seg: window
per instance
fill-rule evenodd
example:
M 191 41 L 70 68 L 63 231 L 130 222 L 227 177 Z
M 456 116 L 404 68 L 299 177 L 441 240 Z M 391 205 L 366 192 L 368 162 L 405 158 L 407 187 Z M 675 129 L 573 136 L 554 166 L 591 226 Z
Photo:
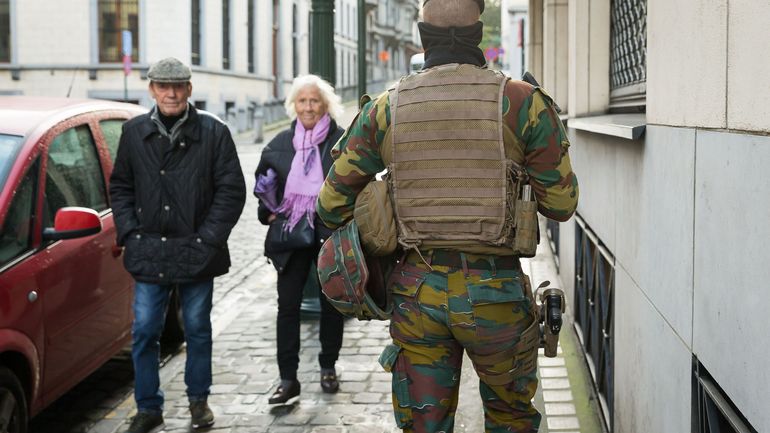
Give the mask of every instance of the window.
M 38 171 L 37 161 L 25 175 L 18 187 L 9 207 L 3 228 L 0 232 L 0 268 L 31 248 L 32 236 L 34 221 L 35 189 Z
M 19 151 L 23 143 L 23 138 L 19 136 L 0 134 L 0 185 L 4 185 L 6 178 L 12 167 Z
M 280 29 L 280 0 L 273 0 L 273 15 L 272 38 L 272 72 L 274 77 L 273 86 L 273 96 L 277 98 L 279 94 L 278 56 L 279 56 L 278 52 Z
M 297 6 L 295 3 L 293 6 L 293 21 L 292 38 L 293 60 L 293 76 L 299 76 L 299 36 L 298 13 Z
M 99 30 L 99 61 L 103 63 L 122 62 L 122 31 L 127 30 L 131 31 L 132 50 L 131 57 L 132 62 L 138 62 L 139 57 L 138 38 L 138 0 L 98 0 Z
M 49 146 L 47 163 L 45 192 L 46 198 L 46 217 L 53 221 L 53 217 L 58 209 L 67 206 L 78 206 L 90 208 L 99 212 L 107 209 L 106 189 L 101 167 L 93 138 L 87 125 L 82 125 L 64 131 L 55 138 Z
M 191 63 L 194 65 L 201 65 L 201 11 L 200 0 L 191 0 Z
M 645 105 L 644 96 L 646 91 L 646 18 L 647 0 L 611 0 L 610 29 L 610 86 L 612 103 L 611 108 Z
M 255 11 L 255 0 L 248 0 L 248 15 L 247 19 L 248 25 L 248 73 L 255 73 L 255 62 L 254 64 L 255 56 L 255 19 L 254 15 Z
M 106 142 L 110 155 L 111 159 L 114 163 L 117 153 L 122 130 L 122 126 L 125 120 L 121 119 L 111 119 L 100 121 L 100 126 Z
M 0 62 L 11 62 L 11 38 L 10 15 L 10 0 L 0 0 Z
M 692 433 L 757 433 L 744 416 L 696 357 L 693 357 L 693 375 L 692 379 L 693 389 L 693 415 L 691 419 L 693 424 Z
M 615 264 L 613 256 L 580 216 L 576 214 L 575 277 L 575 291 L 574 324 L 591 373 L 591 379 L 599 397 L 599 403 L 607 432 L 613 430 L 614 370 L 614 302 Z
M 222 28 L 223 34 L 222 61 L 223 69 L 227 70 L 231 69 L 230 54 L 230 0 L 222 0 Z

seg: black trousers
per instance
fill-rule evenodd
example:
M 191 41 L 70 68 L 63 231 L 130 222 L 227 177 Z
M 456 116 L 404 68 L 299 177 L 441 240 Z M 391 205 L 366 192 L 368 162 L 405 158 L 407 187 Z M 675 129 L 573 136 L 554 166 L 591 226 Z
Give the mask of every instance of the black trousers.
M 312 248 L 294 251 L 282 274 L 278 274 L 277 285 L 278 295 L 277 338 L 277 356 L 281 380 L 296 380 L 299 361 L 300 337 L 300 308 L 302 300 L 304 287 L 307 278 L 317 278 L 317 275 L 309 275 L 310 265 L 317 260 L 318 248 Z M 328 302 L 323 294 L 319 291 L 321 307 L 320 328 L 320 335 L 321 351 L 318 358 L 321 368 L 334 368 L 341 347 L 344 322 L 343 316 L 332 306 Z

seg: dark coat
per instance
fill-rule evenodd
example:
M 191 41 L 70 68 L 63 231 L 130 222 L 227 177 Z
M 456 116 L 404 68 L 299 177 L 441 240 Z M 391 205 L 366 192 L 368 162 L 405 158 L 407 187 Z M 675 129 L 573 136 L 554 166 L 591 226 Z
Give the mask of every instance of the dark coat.
M 270 141 L 263 151 L 255 175 L 266 174 L 270 167 L 277 173 L 277 203 L 282 201 L 286 182 L 295 153 L 292 141 L 297 121 L 295 120 L 288 129 L 283 131 Z M 319 147 L 323 173 L 327 174 L 332 165 L 331 149 L 342 136 L 345 131 L 332 119 L 326 140 Z M 326 239 L 331 233 L 316 215 L 314 224 L 319 242 Z M 271 213 L 264 204 L 260 201 L 258 209 L 258 217 L 260 222 L 265 225 L 269 224 L 268 219 Z M 281 262 L 288 261 L 288 255 L 283 253 L 281 257 L 270 257 L 275 262 Z M 280 263 L 274 263 L 279 271 Z
M 227 126 L 214 116 L 190 106 L 187 119 L 174 142 L 160 132 L 148 113 L 130 120 L 124 124 L 118 152 L 110 181 L 110 193 L 117 234 L 118 245 L 125 245 L 124 266 L 138 281 L 165 284 L 201 281 L 226 273 L 231 265 L 227 240 L 243 209 L 245 202 L 245 182 L 235 146 Z

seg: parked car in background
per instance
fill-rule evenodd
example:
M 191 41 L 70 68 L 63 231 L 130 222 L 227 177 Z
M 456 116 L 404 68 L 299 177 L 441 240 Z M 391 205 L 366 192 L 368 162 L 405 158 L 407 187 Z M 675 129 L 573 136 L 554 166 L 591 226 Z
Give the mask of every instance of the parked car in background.
M 25 433 L 29 419 L 99 367 L 129 343 L 132 316 L 133 280 L 123 267 L 122 249 L 116 245 L 114 224 L 109 202 L 108 183 L 124 121 L 147 110 L 139 106 L 107 101 L 42 98 L 14 96 L 0 98 L 0 432 Z M 178 314 L 168 314 L 170 322 L 176 321 Z M 180 336 L 178 325 L 169 328 Z

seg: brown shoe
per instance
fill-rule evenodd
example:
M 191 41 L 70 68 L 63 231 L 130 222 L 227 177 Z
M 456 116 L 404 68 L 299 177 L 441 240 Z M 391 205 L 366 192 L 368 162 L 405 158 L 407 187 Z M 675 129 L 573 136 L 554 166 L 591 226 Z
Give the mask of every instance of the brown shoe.
M 191 415 L 191 423 L 193 428 L 197 429 L 209 427 L 214 424 L 214 415 L 205 400 L 191 402 L 189 407 Z

